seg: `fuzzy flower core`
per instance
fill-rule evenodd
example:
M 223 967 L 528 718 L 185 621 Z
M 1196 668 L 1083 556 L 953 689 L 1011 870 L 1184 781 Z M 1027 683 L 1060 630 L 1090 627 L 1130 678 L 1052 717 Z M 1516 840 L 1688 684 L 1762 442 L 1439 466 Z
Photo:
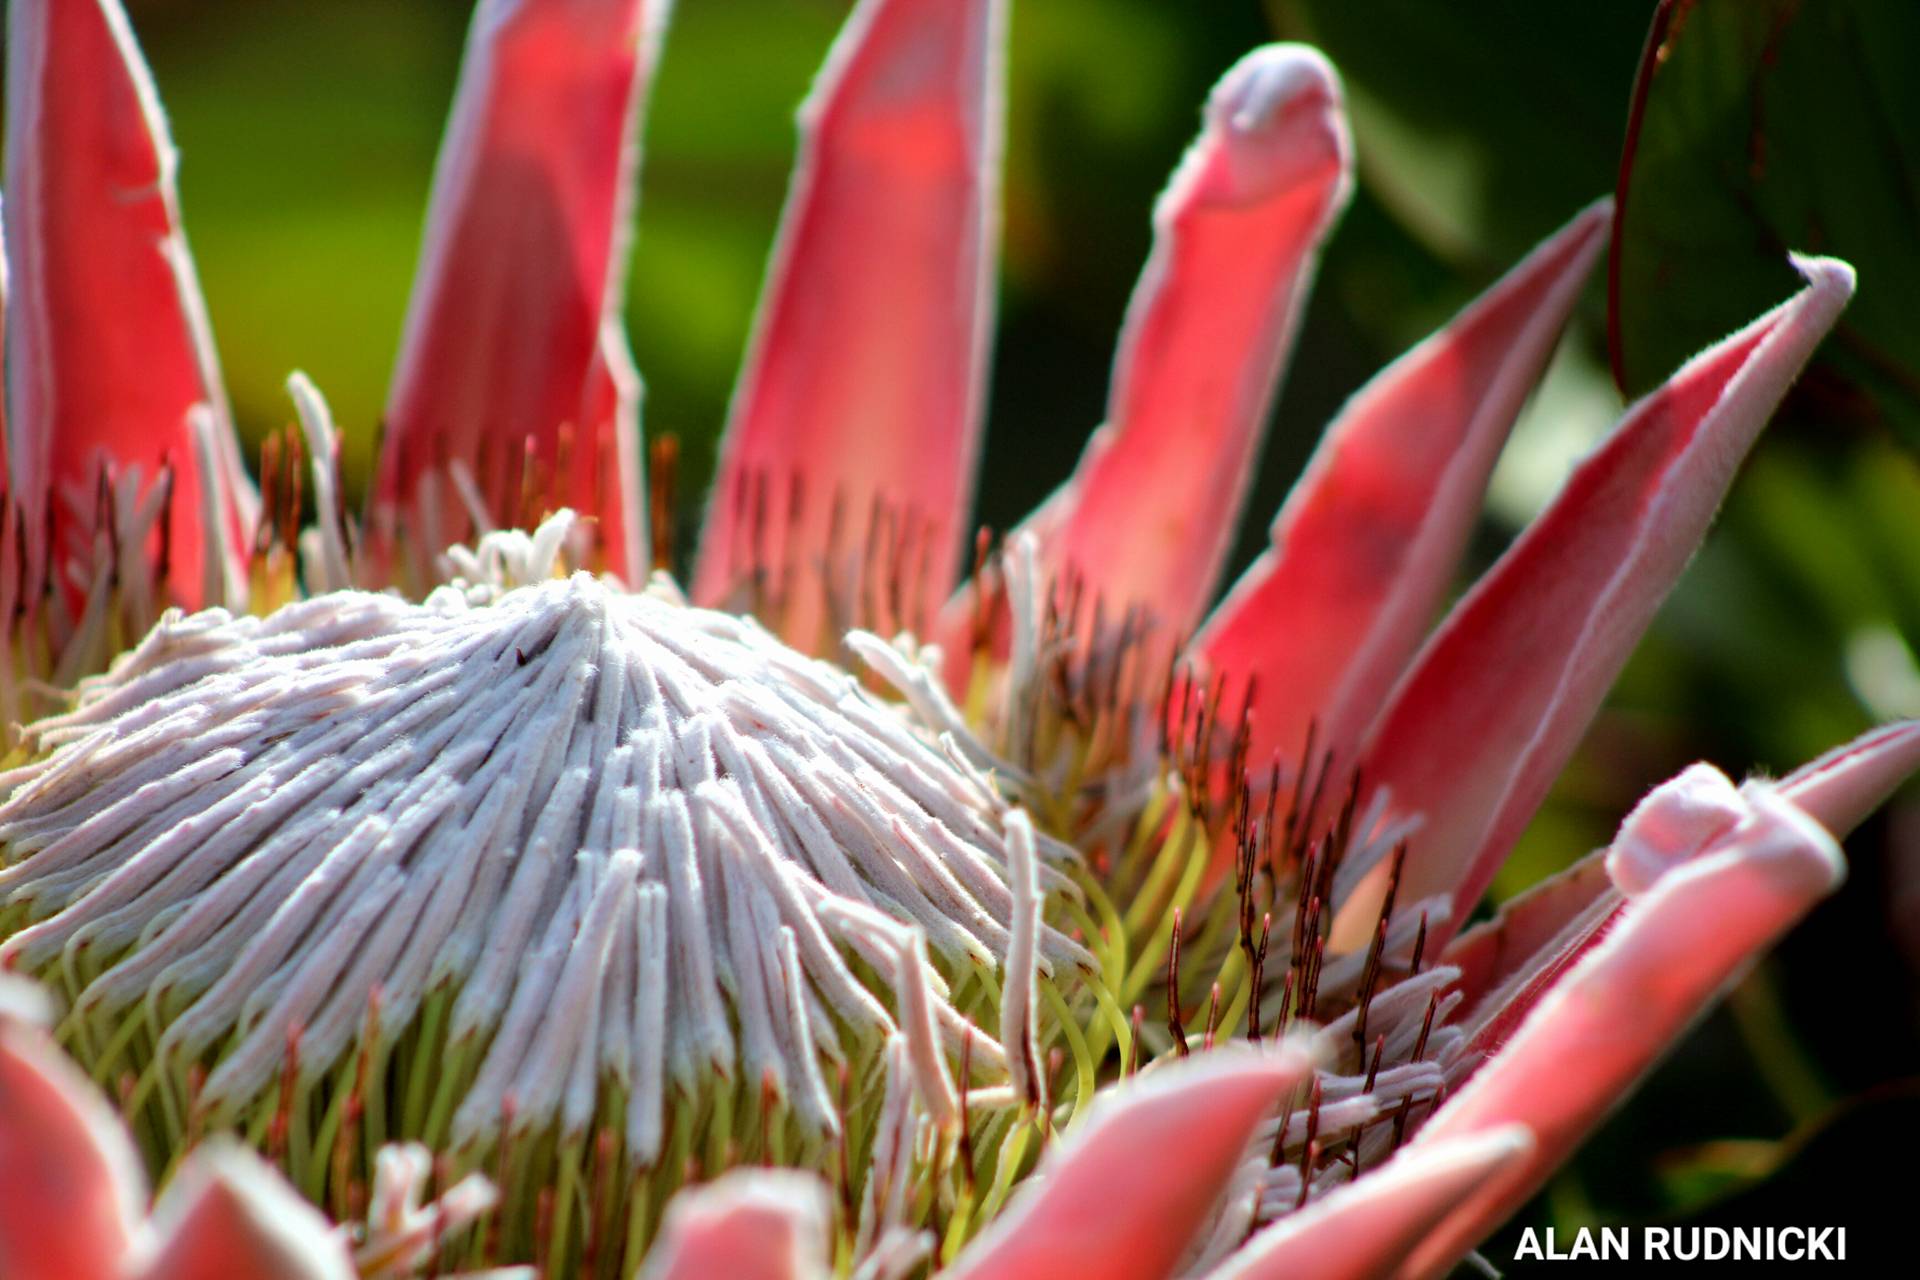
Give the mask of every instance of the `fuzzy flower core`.
M 608 1205 L 633 1188 L 621 1250 L 643 1248 L 651 1214 L 689 1173 L 753 1159 L 833 1166 L 870 1204 L 845 1224 L 863 1248 L 911 1217 L 909 1170 L 934 1177 L 933 1203 L 963 1218 L 970 1185 L 1011 1187 L 1058 1091 L 1085 1103 L 1099 1079 L 1165 1053 L 1331 1017 L 1347 1048 L 1295 1110 L 1268 1123 L 1219 1245 L 1389 1152 L 1444 1084 L 1448 968 L 1409 977 L 1440 899 L 1396 916 L 1390 899 L 1362 949 L 1329 956 L 1332 909 L 1411 827 L 1356 799 L 1316 823 L 1327 772 L 1290 814 L 1256 813 L 1247 785 L 1216 782 L 1236 752 L 1220 711 L 1178 678 L 1145 701 L 1108 669 L 1137 666 L 1145 624 L 1075 637 L 1057 600 L 1043 611 L 1016 550 L 1007 572 L 1017 640 L 976 733 L 912 651 L 854 632 L 876 686 L 788 648 L 751 620 L 687 606 L 665 582 L 638 594 L 559 568 L 565 514 L 531 537 L 493 538 L 492 581 L 457 580 L 418 603 L 350 590 L 292 603 L 266 617 L 174 613 L 31 738 L 46 754 L 8 777 L 5 961 L 49 977 L 72 1001 L 61 1031 L 98 1081 L 116 1083 L 156 1167 L 205 1130 L 234 1127 L 277 1152 L 297 1185 L 347 1215 L 385 1137 L 421 1140 L 461 1170 L 487 1169 L 525 1210 L 503 1254 L 606 1247 Z M 1235 885 L 1214 889 L 1230 842 Z M 1145 1027 L 1143 1004 L 1168 1009 L 1166 1026 Z

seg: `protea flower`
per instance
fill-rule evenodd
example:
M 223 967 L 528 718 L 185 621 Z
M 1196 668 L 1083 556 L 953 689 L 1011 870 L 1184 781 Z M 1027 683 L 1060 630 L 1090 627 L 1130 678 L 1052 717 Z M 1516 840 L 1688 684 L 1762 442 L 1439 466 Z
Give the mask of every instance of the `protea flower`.
M 639 114 L 666 7 L 641 0 L 481 0 L 437 181 L 367 518 L 347 515 L 326 404 L 303 376 L 289 382 L 303 431 L 273 438 L 257 498 L 241 471 L 178 218 L 165 126 L 118 0 L 16 0 L 10 10 L 7 600 L 14 698 L 86 672 L 70 705 L 25 728 L 1 817 L 4 956 L 61 998 L 60 1042 L 117 1100 L 151 1175 L 165 1180 L 213 1132 L 251 1142 L 335 1219 L 361 1221 L 364 1266 L 539 1261 L 551 1275 L 1430 1274 L 1445 1270 L 1526 1196 L 1734 974 L 1838 882 L 1841 837 L 1920 761 L 1920 728 L 1888 727 L 1771 784 L 1697 766 L 1648 795 L 1611 845 L 1472 928 L 1468 916 L 1706 528 L 1747 447 L 1852 292 L 1845 263 L 1797 258 L 1805 289 L 1692 361 L 1629 413 L 1538 520 L 1429 635 L 1499 445 L 1549 355 L 1611 216 L 1598 202 L 1350 401 L 1276 523 L 1272 548 L 1205 618 L 1314 262 L 1349 189 L 1350 150 L 1333 69 L 1300 46 L 1260 48 L 1226 73 L 1154 218 L 1158 241 L 1124 324 L 1108 418 L 1073 477 L 1001 546 L 965 536 L 991 305 L 1004 10 L 1002 0 L 861 0 L 802 116 L 802 154 L 687 597 L 656 564 L 618 296 Z M 421 1181 L 477 1201 L 482 1171 L 501 1203 L 483 1231 L 381 1252 L 380 1222 L 420 1223 Z M 113 1205 L 134 1199 L 118 1156 L 62 1164 Z M 0 1214 L 0 1258 L 27 1267 L 33 1223 Z M 46 1138 L 65 1151 L 118 1142 L 89 1121 Z M 316 501 L 303 533 L 303 450 Z

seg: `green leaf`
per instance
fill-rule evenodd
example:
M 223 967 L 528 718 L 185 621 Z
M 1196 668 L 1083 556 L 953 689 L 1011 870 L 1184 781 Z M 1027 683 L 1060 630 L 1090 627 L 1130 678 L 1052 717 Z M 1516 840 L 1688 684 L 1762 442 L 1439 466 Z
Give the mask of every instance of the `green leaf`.
M 1892 424 L 1910 441 L 1920 440 L 1920 327 L 1912 324 L 1912 300 L 1920 288 L 1920 84 L 1903 59 L 1920 45 L 1920 5 L 1899 0 L 1664 0 L 1643 63 L 1619 186 L 1611 323 L 1616 378 L 1626 394 L 1644 393 L 1689 355 L 1795 291 L 1788 250 L 1843 256 L 1859 270 L 1859 293 L 1801 387 L 1827 421 Z

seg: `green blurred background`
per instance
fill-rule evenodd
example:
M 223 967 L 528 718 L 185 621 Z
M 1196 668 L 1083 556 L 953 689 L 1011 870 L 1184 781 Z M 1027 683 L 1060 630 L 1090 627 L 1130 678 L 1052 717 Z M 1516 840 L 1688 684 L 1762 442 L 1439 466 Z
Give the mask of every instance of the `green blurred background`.
M 1920 191 L 1920 7 L 1909 0 L 1701 0 L 1681 5 L 1635 152 L 1615 330 L 1626 388 L 1642 392 L 1689 352 L 1793 291 L 1785 248 L 1843 254 L 1862 270 L 1856 305 L 1743 474 L 1722 520 L 1499 885 L 1506 894 L 1599 844 L 1642 790 L 1692 758 L 1780 771 L 1886 716 L 1920 713 L 1911 639 L 1920 631 L 1920 471 L 1916 471 Z M 1066 475 L 1103 406 L 1112 338 L 1147 243 L 1150 203 L 1193 131 L 1207 87 L 1244 50 L 1278 36 L 1319 42 L 1345 73 L 1359 152 L 1360 189 L 1326 256 L 1236 556 L 1247 561 L 1322 425 L 1364 378 L 1451 314 L 1540 238 L 1617 182 L 1625 121 L 1653 3 L 1377 0 L 1015 0 L 1001 314 L 979 519 L 1004 529 Z M 349 483 L 362 483 L 399 329 L 436 147 L 470 9 L 460 0 L 130 0 L 183 156 L 182 197 L 236 411 L 251 438 L 287 420 L 286 373 L 302 367 L 319 382 L 347 433 Z M 1851 882 L 1707 1020 L 1521 1221 L 1713 1220 L 1751 1225 L 1792 1205 L 1797 1221 L 1870 1221 L 1876 1163 L 1919 1138 L 1920 819 L 1898 806 L 1854 839 Z M 674 431 L 684 446 L 679 512 L 691 531 L 785 187 L 794 108 L 846 10 L 845 0 L 679 0 L 652 100 L 628 315 L 652 432 Z M 1597 280 L 1500 467 L 1475 558 L 1484 565 L 1618 413 L 1604 281 Z M 1512 1229 L 1487 1246 L 1497 1263 L 1512 1256 Z

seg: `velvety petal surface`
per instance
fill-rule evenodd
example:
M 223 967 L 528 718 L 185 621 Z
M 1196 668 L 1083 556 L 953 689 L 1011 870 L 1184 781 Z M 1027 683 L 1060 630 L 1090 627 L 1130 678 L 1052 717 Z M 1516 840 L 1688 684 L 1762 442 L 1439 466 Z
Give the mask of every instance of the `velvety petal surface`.
M 1208 98 L 1203 127 L 1154 210 L 1155 245 L 1130 303 L 1119 344 L 1105 425 L 1096 432 L 1073 478 L 1057 497 L 1057 524 L 1048 521 L 1042 556 L 1054 574 L 1073 574 L 1116 615 L 1133 605 L 1145 605 L 1172 634 L 1184 634 L 1196 623 L 1213 590 L 1237 525 L 1281 374 L 1324 238 L 1351 191 L 1351 146 L 1337 73 L 1316 50 L 1282 43 L 1252 51 L 1225 74 Z
M 1453 1022 L 1468 1030 L 1467 1052 L 1496 1051 L 1558 979 L 1614 927 L 1631 894 L 1643 889 L 1667 869 L 1699 855 L 1743 820 L 1746 803 L 1720 771 L 1699 763 L 1653 791 L 1632 811 L 1610 847 L 1593 853 L 1506 903 L 1496 917 L 1459 935 L 1446 950 L 1442 961 L 1462 971 L 1453 988 L 1466 997 Z M 1875 729 L 1803 766 L 1778 784 L 1778 793 L 1841 840 L 1901 783 L 1920 770 L 1920 725 L 1904 722 Z
M 203 303 L 181 225 L 175 179 L 177 159 L 155 89 L 120 0 L 20 0 L 8 6 L 6 190 L 8 284 L 7 451 L 12 489 L 24 503 L 33 583 L 58 572 L 61 559 L 89 548 L 102 461 L 116 469 L 138 466 L 146 487 L 168 466 L 173 478 L 168 530 L 152 551 L 166 550 L 172 595 L 190 609 L 211 602 L 206 585 L 243 582 L 237 550 L 208 574 L 203 509 L 224 518 L 229 549 L 248 546 L 256 502 L 231 429 Z M 213 414 L 212 469 L 200 466 L 188 418 L 202 404 Z
M 643 1280 L 706 1280 L 710 1277 L 727 1277 L 731 1280 L 816 1280 L 828 1274 L 826 1263 L 828 1204 L 826 1187 L 812 1175 L 783 1170 L 737 1170 L 673 1198 L 657 1239 L 640 1274 Z
M 1837 838 L 1842 838 L 1879 806 L 1900 784 L 1920 770 L 1920 721 L 1902 721 L 1882 726 L 1798 768 L 1779 783 L 1782 794 L 1817 820 Z
M 1505 1175 L 1528 1157 L 1535 1144 L 1525 1125 L 1511 1125 L 1431 1144 L 1411 1146 L 1356 1182 L 1346 1184 L 1261 1231 L 1212 1274 L 1210 1280 L 1366 1280 L 1389 1273 L 1460 1200 Z
M 1441 961 L 1462 971 L 1455 988 L 1467 996 L 1459 1017 L 1471 1018 L 1478 1000 L 1522 970 L 1536 967 L 1564 936 L 1582 921 L 1604 921 L 1622 900 L 1606 873 L 1606 850 L 1597 850 L 1504 903 L 1495 917 L 1470 928 L 1451 941 Z M 1596 912 L 1595 903 L 1606 903 Z
M 647 570 L 638 440 L 638 385 L 619 316 L 643 101 L 669 0 L 483 0 L 475 12 L 453 109 L 438 161 L 422 250 L 389 402 L 375 508 L 404 519 L 426 475 L 458 462 L 468 468 L 491 523 L 513 525 L 566 505 L 595 518 L 609 570 L 631 579 Z M 445 475 L 438 475 L 439 493 L 414 534 L 425 554 L 467 535 L 470 524 Z
M 138 1227 L 145 1205 L 145 1179 L 130 1140 L 108 1102 L 42 1030 L 19 1017 L 40 993 L 7 974 L 0 981 L 7 989 L 0 1004 L 0 1274 L 15 1280 L 91 1280 L 114 1275 Z
M 1609 438 L 1576 469 L 1561 492 L 1448 617 L 1395 690 L 1361 751 L 1367 781 L 1390 788 L 1396 810 L 1425 815 L 1405 867 L 1401 894 L 1412 900 L 1441 891 L 1455 896 L 1454 922 L 1464 919 L 1567 759 L 1610 685 L 1706 531 L 1743 455 L 1853 291 L 1853 271 L 1835 260 L 1795 258 L 1808 284 L 1797 296 L 1690 361 L 1663 387 L 1634 406 Z
M 1003 1214 L 942 1274 L 953 1280 L 1044 1280 L 1071 1275 L 1101 1276 L 1106 1280 L 1156 1280 L 1171 1274 L 1206 1221 L 1243 1155 L 1259 1121 L 1314 1065 L 1306 1048 L 1290 1043 L 1274 1048 L 1225 1047 L 1167 1065 L 1103 1095 L 1081 1128 L 1053 1150 Z
M 702 536 L 693 594 L 698 603 L 752 608 L 800 648 L 819 647 L 827 627 L 848 625 L 846 600 L 874 592 L 873 579 L 897 582 L 895 607 L 906 619 L 861 617 L 862 625 L 912 624 L 914 614 L 938 604 L 952 587 L 971 494 L 982 410 L 998 226 L 997 187 L 1002 131 L 1005 0 L 862 0 L 851 15 L 801 113 L 802 146 L 747 359 L 736 388 Z
M 1242 577 L 1196 638 L 1194 648 L 1209 668 L 1237 681 L 1259 680 L 1250 759 L 1296 759 L 1311 722 L 1321 747 L 1350 763 L 1355 744 L 1428 630 L 1479 514 L 1488 476 L 1519 411 L 1541 375 L 1608 232 L 1612 202 L 1604 200 L 1585 210 L 1442 330 L 1397 361 L 1356 394 L 1335 420 L 1273 526 L 1271 548 Z
M 1611 930 L 1550 989 L 1496 1054 L 1477 1070 L 1415 1137 L 1417 1147 L 1518 1122 L 1534 1131 L 1539 1145 L 1512 1174 L 1462 1201 L 1412 1258 L 1406 1274 L 1436 1276 L 1523 1202 L 1739 972 L 1837 884 L 1845 864 L 1830 833 L 1764 782 L 1743 789 L 1750 811 L 1737 828 L 1699 856 L 1672 867 L 1621 910 Z
M 137 1280 L 349 1280 L 356 1275 L 343 1237 L 271 1167 L 249 1149 L 217 1140 L 199 1149 L 182 1167 L 160 1197 L 140 1259 L 129 1272 Z
M 1462 936 L 1448 951 L 1476 962 L 1473 971 L 1464 971 L 1458 988 L 1467 999 L 1452 1021 L 1465 1034 L 1454 1060 L 1468 1065 L 1500 1049 L 1548 992 L 1617 922 L 1629 896 L 1641 893 L 1669 870 L 1701 855 L 1744 819 L 1749 806 L 1727 776 L 1709 764 L 1697 763 L 1653 790 L 1628 814 L 1608 848 L 1590 856 L 1516 902 L 1488 925 Z M 1492 957 L 1485 955 L 1489 932 L 1497 949 Z

